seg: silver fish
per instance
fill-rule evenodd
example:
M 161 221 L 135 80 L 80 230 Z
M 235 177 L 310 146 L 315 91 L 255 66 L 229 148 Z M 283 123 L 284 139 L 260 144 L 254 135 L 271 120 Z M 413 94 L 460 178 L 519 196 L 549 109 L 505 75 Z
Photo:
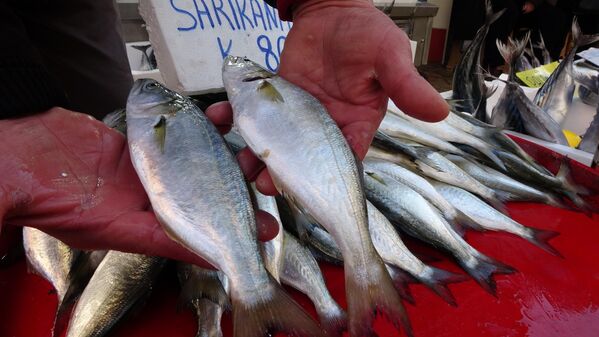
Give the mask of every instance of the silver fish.
M 581 142 L 578 147 L 578 149 L 591 153 L 595 152 L 599 146 L 599 105 L 597 111 L 591 123 L 585 132 L 582 138 Z
M 434 123 L 430 123 L 418 120 L 414 118 L 402 113 L 401 117 L 411 125 L 419 128 L 430 134 L 434 134 L 435 136 L 448 142 L 467 145 L 474 148 L 483 154 L 491 160 L 498 166 L 503 168 L 503 164 L 499 158 L 494 154 L 492 146 L 480 139 L 467 133 L 455 128 L 448 123 L 444 121 Z
M 440 211 L 444 218 L 451 224 L 462 224 L 468 227 L 478 228 L 476 221 L 467 216 L 458 210 L 440 195 L 436 190 L 426 179 L 411 171 L 398 165 L 385 161 L 379 160 L 367 159 L 364 163 L 366 172 L 382 173 L 408 186 L 417 192 Z M 459 228 L 454 229 L 459 230 Z
M 272 196 L 264 195 L 258 191 L 254 183 L 251 183 L 251 191 L 255 201 L 257 208 L 268 213 L 274 217 L 278 225 L 278 234 L 272 239 L 266 242 L 260 243 L 260 249 L 264 262 L 266 268 L 276 281 L 280 283 L 280 275 L 284 260 L 283 243 L 284 238 L 282 225 L 277 205 L 276 199 Z
M 487 106 L 486 101 L 489 93 L 484 80 L 484 76 L 481 71 L 481 52 L 485 42 L 491 24 L 497 20 L 503 13 L 505 9 L 494 14 L 490 0 L 485 0 L 486 16 L 484 25 L 478 30 L 473 40 L 463 55 L 454 72 L 453 81 L 453 99 L 462 101 L 464 105 L 465 111 L 473 115 L 478 119 L 482 121 L 487 121 L 487 114 L 486 110 Z
M 28 264 L 31 270 L 38 274 L 51 283 L 55 290 L 58 298 L 58 305 L 52 329 L 52 336 L 57 336 L 61 333 L 68 318 L 68 311 L 71 307 L 79 293 L 68 292 L 73 280 L 72 274 L 79 252 L 71 248 L 59 240 L 37 229 L 30 227 L 23 227 L 23 244 Z M 79 289 L 85 286 L 85 283 Z M 72 297 L 69 293 L 73 293 Z
M 158 257 L 150 257 L 138 254 L 133 254 L 114 251 L 110 251 L 100 264 L 83 292 L 75 307 L 67 332 L 66 337 L 98 337 L 106 335 L 116 322 L 149 292 L 155 279 L 164 265 L 165 259 Z
M 404 120 L 393 112 L 386 114 L 379 128 L 380 131 L 392 137 L 404 140 L 407 140 L 429 146 L 448 153 L 463 155 L 465 153 L 447 141 L 439 138 L 420 128 L 413 125 L 407 124 L 405 120 Z
M 208 270 L 195 266 L 179 262 L 177 268 L 179 280 L 182 286 L 180 301 L 192 309 L 196 315 L 198 326 L 196 337 L 222 337 L 221 322 L 222 314 L 229 305 L 228 290 L 228 281 L 226 277 L 223 273 L 215 270 Z M 224 284 L 220 280 L 225 280 Z
M 465 213 L 478 220 L 485 229 L 496 231 L 504 231 L 521 237 L 542 249 L 556 256 L 562 255 L 553 247 L 547 241 L 559 234 L 556 232 L 526 227 L 497 211 L 472 194 L 460 188 L 437 182 L 431 182 L 442 195 L 454 205 Z
M 574 46 L 565 58 L 538 91 L 534 99 L 534 103 L 550 115 L 558 124 L 562 122 L 571 104 L 575 88 L 572 72 L 573 61 L 579 47 L 599 41 L 599 34 L 595 35 L 583 35 L 576 18 L 572 22 L 572 34 L 574 41 Z
M 264 335 L 269 328 L 301 335 L 323 336 L 322 330 L 285 292 L 266 270 L 259 252 L 256 233 L 255 216 L 247 186 L 242 173 L 234 157 L 216 128 L 192 102 L 152 80 L 139 80 L 133 86 L 127 104 L 127 126 L 129 147 L 133 164 L 148 195 L 154 212 L 165 230 L 174 240 L 203 258 L 224 273 L 230 281 L 233 310 L 234 332 L 235 337 Z
M 404 270 L 431 289 L 440 297 L 453 306 L 457 306 L 455 299 L 447 287 L 448 283 L 460 282 L 465 280 L 465 276 L 456 274 L 432 267 L 428 266 L 409 251 L 387 218 L 373 205 L 367 201 L 369 224 L 369 229 L 372 240 L 378 252 L 386 263 Z
M 524 132 L 524 127 L 521 114 L 512 97 L 515 90 L 520 87 L 514 86 L 506 85 L 497 103 L 493 109 L 490 122 L 497 127 L 503 129 L 510 129 L 520 132 Z M 509 37 L 505 45 L 499 38 L 496 42 L 497 47 L 505 62 L 509 65 L 510 69 L 507 82 L 516 82 L 516 71 L 522 71 L 517 68 L 516 61 L 524 57 L 522 54 L 529 39 L 529 33 L 521 40 L 517 41 Z
M 233 108 L 234 123 L 253 152 L 265 163 L 278 190 L 303 211 L 309 214 L 331 234 L 342 251 L 344 261 L 348 307 L 350 336 L 370 335 L 373 312 L 378 308 L 399 326 L 400 320 L 406 332 L 410 333 L 409 323 L 400 299 L 386 270 L 369 237 L 365 200 L 363 194 L 360 169 L 350 148 L 338 127 L 318 100 L 303 90 L 280 77 L 267 71 L 252 61 L 238 57 L 228 56 L 223 63 L 223 81 Z
M 330 295 L 318 264 L 308 249 L 301 244 L 294 236 L 284 232 L 284 267 L 281 273 L 281 281 L 307 295 L 313 303 L 320 319 L 321 323 L 330 336 L 340 336 L 342 332 L 347 326 L 347 319 L 346 314 Z
M 458 156 L 448 155 L 447 158 L 457 165 L 471 176 L 488 187 L 491 188 L 509 192 L 519 196 L 525 200 L 541 202 L 557 207 L 564 207 L 561 201 L 554 196 L 546 192 L 537 189 L 522 183 L 498 171 L 479 163 L 474 162 Z
M 446 250 L 454 256 L 459 264 L 488 292 L 494 295 L 496 291 L 496 285 L 491 275 L 498 273 L 512 273 L 513 269 L 494 260 L 482 254 L 463 240 L 451 227 L 445 220 L 420 194 L 403 184 L 393 179 L 384 176 L 365 174 L 365 189 L 369 200 L 395 224 L 408 234 L 431 244 L 438 248 Z

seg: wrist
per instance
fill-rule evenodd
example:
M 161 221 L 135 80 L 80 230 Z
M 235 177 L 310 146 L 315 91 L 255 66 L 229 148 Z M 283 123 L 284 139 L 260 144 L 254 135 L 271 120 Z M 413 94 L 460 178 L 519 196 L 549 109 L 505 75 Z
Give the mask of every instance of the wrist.
M 288 0 L 286 1 L 282 1 L 284 8 L 279 8 L 282 18 L 284 13 L 286 18 L 290 18 L 295 19 L 301 16 L 309 13 L 327 8 L 373 8 L 374 6 L 372 0 Z

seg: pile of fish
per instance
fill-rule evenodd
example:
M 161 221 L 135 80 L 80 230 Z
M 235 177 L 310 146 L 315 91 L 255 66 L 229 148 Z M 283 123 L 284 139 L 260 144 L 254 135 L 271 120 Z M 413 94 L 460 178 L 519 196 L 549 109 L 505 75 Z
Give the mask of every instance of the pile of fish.
M 487 0 L 486 22 L 478 31 L 472 43 L 462 57 L 455 71 L 453 81 L 453 99 L 461 111 L 467 112 L 483 122 L 490 123 L 500 128 L 511 130 L 530 135 L 543 140 L 568 146 L 568 142 L 563 134 L 561 124 L 572 104 L 576 83 L 579 83 L 579 94 L 583 101 L 599 109 L 597 97 L 599 97 L 599 70 L 574 65 L 574 58 L 579 48 L 599 41 L 599 35 L 583 35 L 576 19 L 573 20 L 572 29 L 573 47 L 536 94 L 533 100 L 529 99 L 517 83 L 516 72 L 527 68 L 527 54 L 534 56 L 529 32 L 524 38 L 518 41 L 510 37 L 506 43 L 497 40 L 497 46 L 506 63 L 510 68 L 509 75 L 504 89 L 490 116 L 487 113 L 487 98 L 491 96 L 495 90 L 489 89 L 485 83 L 485 75 L 481 65 L 481 51 L 491 24 L 501 16 L 504 12 L 493 13 L 491 2 Z M 599 145 L 599 113 L 597 113 L 584 135 L 579 149 L 592 153 L 597 153 Z M 540 34 L 539 46 L 543 51 L 543 58 L 549 57 Z
M 372 336 L 372 319 L 378 311 L 409 335 L 413 334 L 401 299 L 414 303 L 407 284 L 418 280 L 453 306 L 458 305 L 447 284 L 468 280 L 468 276 L 428 266 L 407 248 L 401 237 L 407 234 L 450 254 L 463 269 L 486 290 L 494 295 L 497 287 L 492 275 L 512 273 L 516 270 L 478 251 L 463 238 L 465 229 L 503 231 L 517 235 L 553 255 L 561 256 L 547 241 L 558 233 L 524 226 L 508 216 L 503 205 L 505 201 L 535 201 L 558 207 L 577 207 L 588 212 L 592 210 L 580 196 L 587 191 L 571 182 L 566 162 L 555 176 L 539 165 L 499 129 L 462 112 L 452 112 L 444 122 L 424 123 L 395 110 L 388 112 L 363 163 L 355 158 L 342 133 L 323 107 L 313 96 L 247 59 L 229 56 L 224 61 L 223 78 L 234 113 L 235 131 L 223 137 L 194 102 L 152 80 L 136 81 L 125 109 L 107 117 L 104 123 L 126 134 L 133 163 L 157 217 L 170 237 L 213 265 L 218 271 L 179 263 L 177 269 L 181 287 L 181 301 L 198 315 L 198 336 L 221 336 L 220 319 L 226 309 L 233 312 L 234 336 L 263 336 L 280 331 L 296 336 L 339 336 L 347 329 L 350 336 Z M 113 251 L 94 253 L 79 252 L 34 229 L 26 229 L 25 242 L 29 264 L 55 286 L 60 300 L 54 335 L 59 335 L 77 298 L 67 329 L 67 337 L 104 336 L 131 309 L 143 301 L 167 261 L 162 258 Z M 232 152 L 247 146 L 266 164 L 281 196 L 276 198 L 260 194 L 253 185 L 247 184 Z M 330 296 L 317 261 L 325 261 L 344 266 L 347 312 Z M 256 237 L 255 209 L 268 212 L 279 222 L 280 232 L 271 242 L 259 243 Z M 320 322 L 316 322 L 283 290 L 282 283 L 307 294 L 315 306 Z

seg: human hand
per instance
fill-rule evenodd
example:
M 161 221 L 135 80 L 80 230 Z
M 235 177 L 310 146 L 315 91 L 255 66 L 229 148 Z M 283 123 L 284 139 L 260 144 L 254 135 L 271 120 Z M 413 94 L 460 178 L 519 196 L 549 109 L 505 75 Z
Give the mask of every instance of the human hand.
M 529 1 L 526 1 L 523 6 L 522 9 L 522 11 L 524 14 L 528 14 L 534 11 L 536 7 L 535 8 L 535 4 Z
M 3 159 L 0 163 L 0 217 L 5 224 L 36 227 L 76 248 L 98 250 L 110 249 L 172 258 L 208 267 L 209 264 L 168 238 L 149 207 L 149 201 L 131 163 L 126 139 L 119 133 L 110 129 L 100 122 L 86 115 L 56 108 L 45 113 L 25 118 L 0 121 L 0 153 Z M 260 211 L 257 215 L 259 237 L 262 241 L 272 239 L 276 234 L 278 227 L 270 215 Z
M 432 122 L 444 119 L 449 109 L 446 103 L 431 85 L 418 74 L 412 62 L 409 38 L 385 14 L 378 10 L 367 0 L 310 0 L 300 4 L 293 12 L 294 23 L 286 39 L 278 74 L 289 81 L 301 87 L 319 99 L 339 126 L 351 147 L 361 159 L 365 156 L 375 132 L 384 116 L 389 98 L 401 109 L 416 118 Z M 247 149 L 238 154 L 238 160 L 248 179 L 255 180 L 258 189 L 265 194 L 274 196 L 277 192 L 264 165 Z M 230 119 L 231 107 L 221 104 L 210 108 L 206 112 L 222 121 Z

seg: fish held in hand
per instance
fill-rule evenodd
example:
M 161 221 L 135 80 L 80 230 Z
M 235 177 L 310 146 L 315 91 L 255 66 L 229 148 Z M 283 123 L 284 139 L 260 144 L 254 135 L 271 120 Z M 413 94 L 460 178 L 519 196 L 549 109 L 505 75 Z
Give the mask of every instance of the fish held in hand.
M 241 170 L 218 130 L 192 102 L 152 80 L 139 80 L 135 84 L 129 96 L 127 107 L 127 126 L 129 147 L 133 164 L 148 195 L 154 212 L 169 236 L 222 271 L 230 281 L 235 337 L 262 336 L 273 330 L 306 336 L 325 336 L 324 332 L 285 292 L 266 270 L 259 252 L 256 231 L 255 216 L 247 187 Z
M 331 234 L 343 254 L 348 306 L 349 330 L 351 336 L 371 335 L 374 314 L 377 310 L 383 312 L 396 326 L 403 325 L 406 332 L 411 333 L 405 310 L 380 257 L 375 250 L 368 233 L 368 222 L 362 186 L 362 175 L 354 155 L 338 127 L 318 100 L 305 91 L 245 58 L 229 56 L 223 62 L 223 81 L 233 108 L 234 122 L 250 148 L 266 165 L 277 189 L 303 211 L 309 214 Z

